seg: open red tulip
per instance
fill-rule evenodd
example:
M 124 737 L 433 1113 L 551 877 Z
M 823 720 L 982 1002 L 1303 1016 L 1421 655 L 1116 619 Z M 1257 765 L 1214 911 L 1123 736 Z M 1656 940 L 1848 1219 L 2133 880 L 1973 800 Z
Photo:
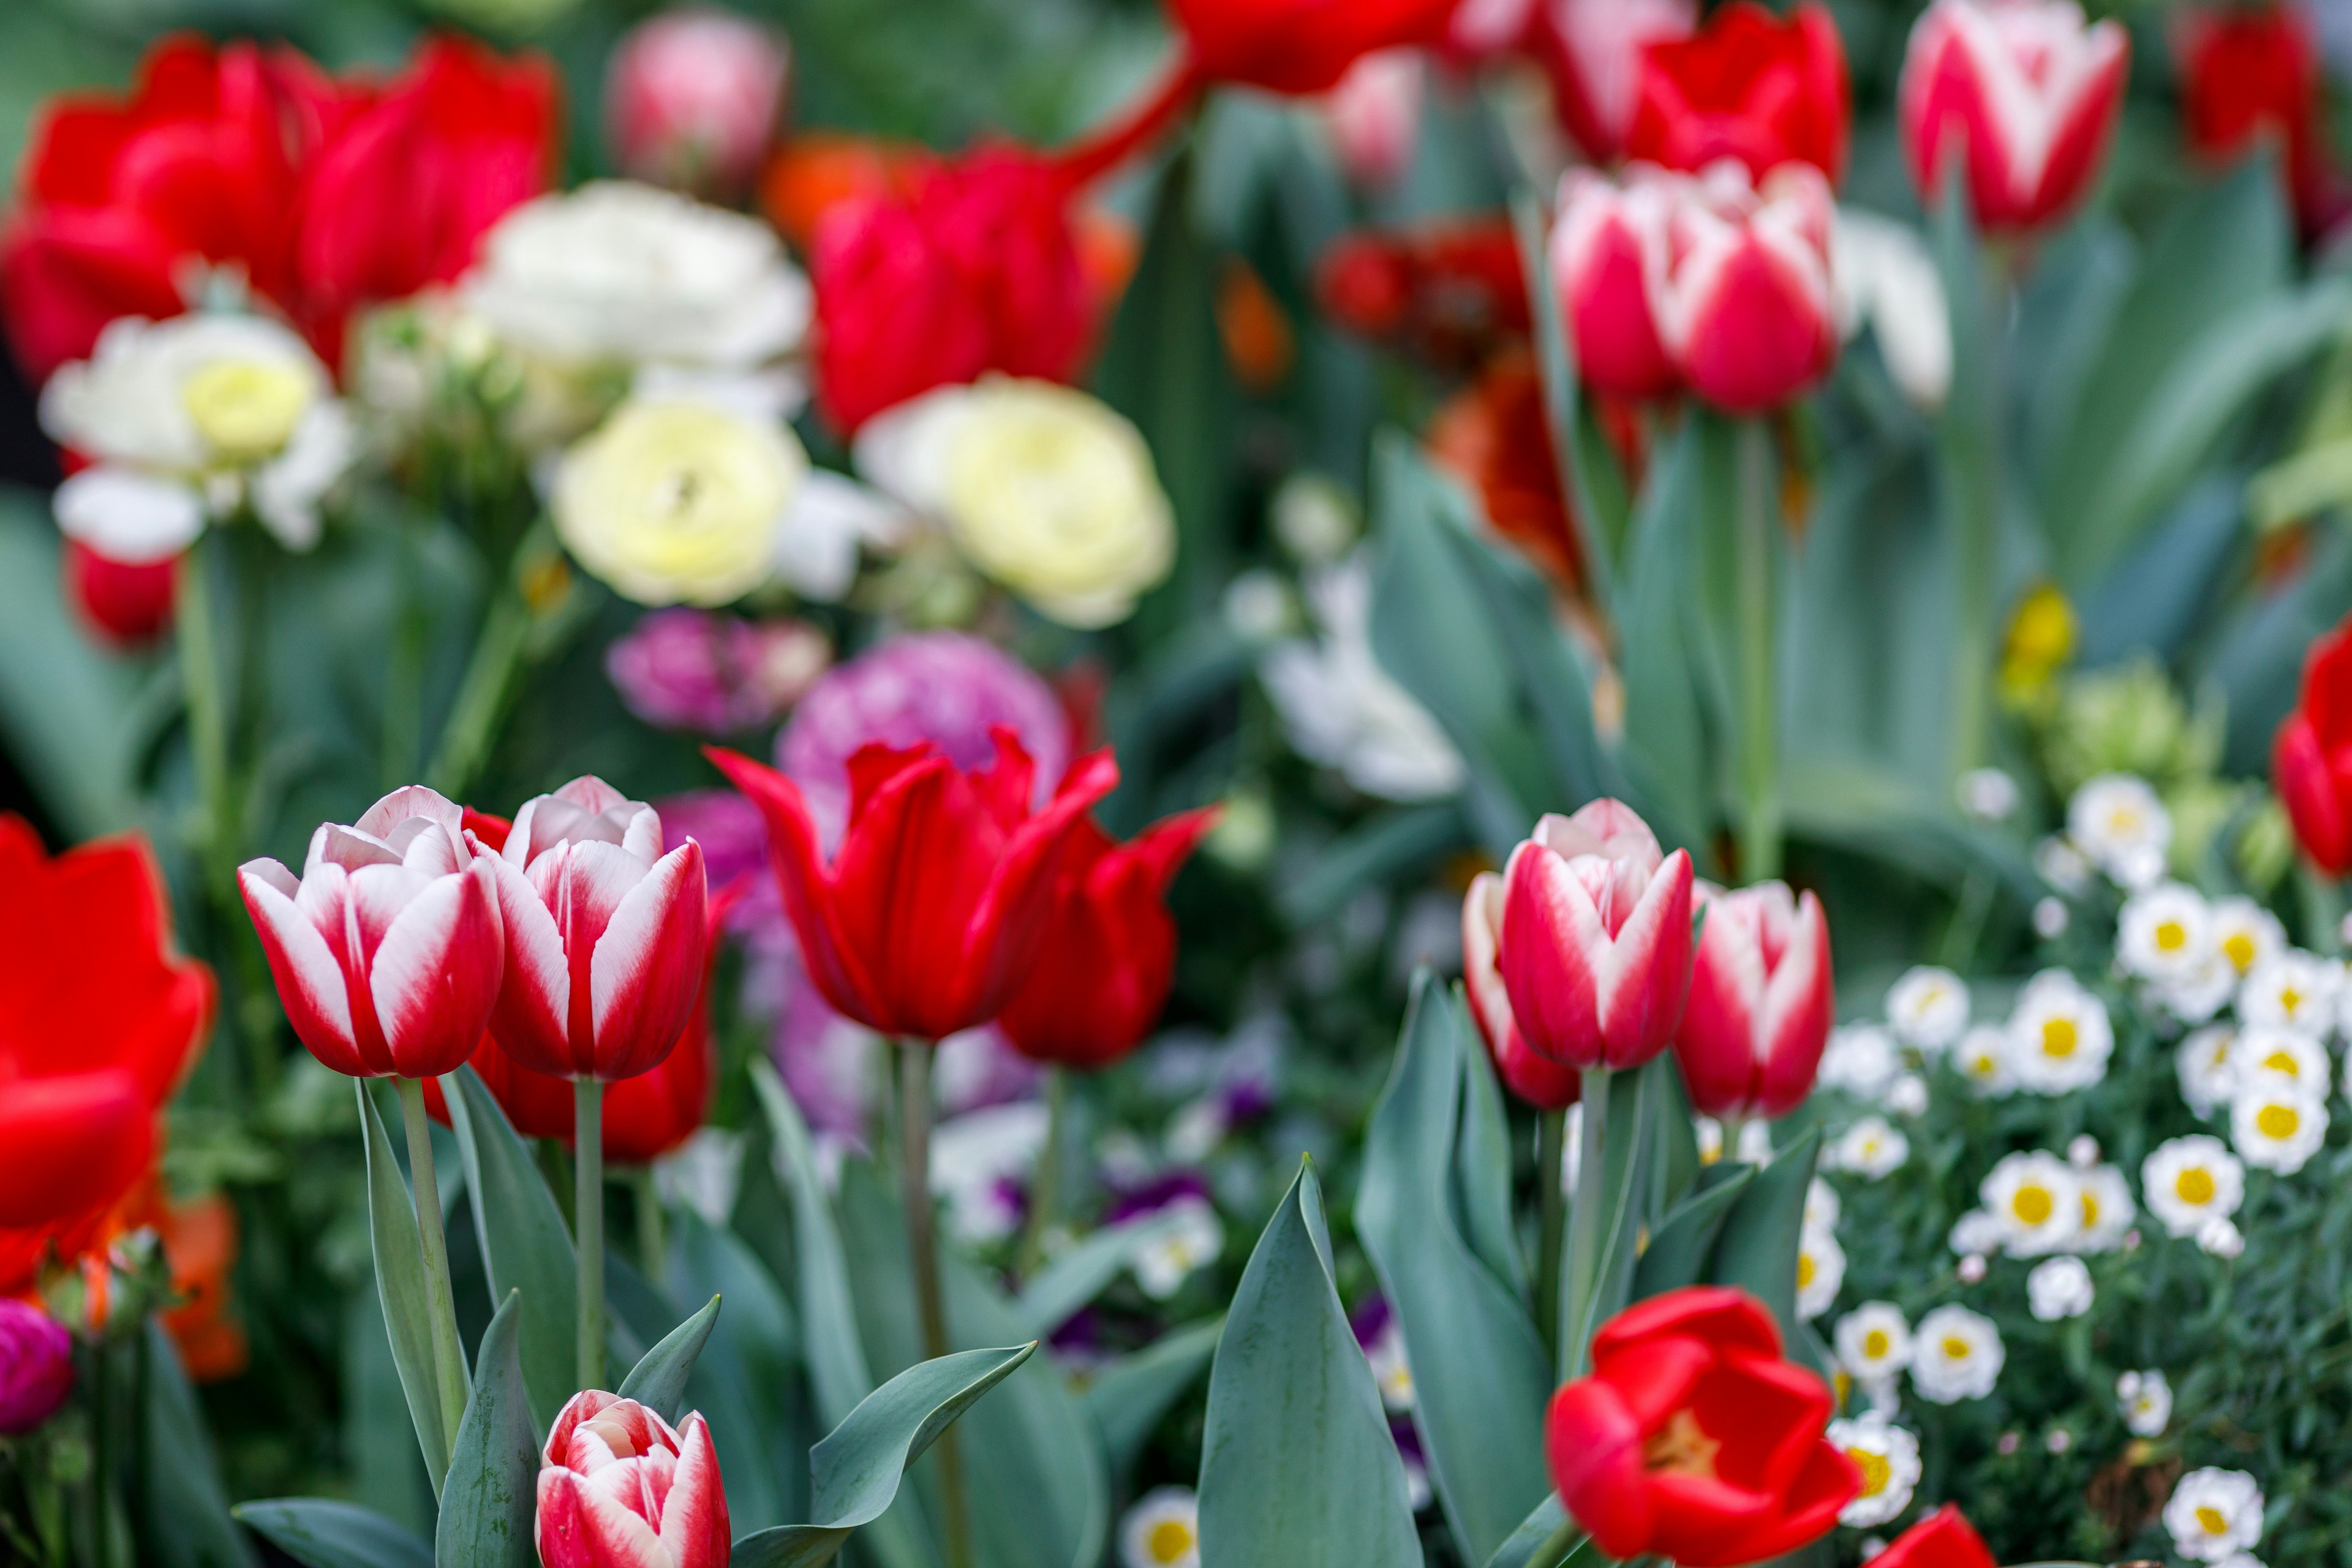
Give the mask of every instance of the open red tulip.
M 2314 643 L 2305 658 L 2299 701 L 2276 731 L 2273 751 L 2273 783 L 2302 847 L 2315 866 L 2333 877 L 2352 872 L 2352 617 Z
M 1844 51 L 1834 21 L 1818 0 L 1798 4 L 1784 20 L 1750 0 L 1735 0 L 1712 13 L 1704 26 L 1685 37 L 1650 42 L 1644 51 L 1625 155 L 1674 170 L 1696 172 L 1726 157 L 1742 162 L 1756 182 L 1790 161 L 1809 163 L 1833 184 L 1843 177 L 1851 111 Z
M 1884 1568 L 1996 1568 L 1996 1559 L 1955 1504 L 1948 1504 L 1908 1529 L 1871 1562 Z

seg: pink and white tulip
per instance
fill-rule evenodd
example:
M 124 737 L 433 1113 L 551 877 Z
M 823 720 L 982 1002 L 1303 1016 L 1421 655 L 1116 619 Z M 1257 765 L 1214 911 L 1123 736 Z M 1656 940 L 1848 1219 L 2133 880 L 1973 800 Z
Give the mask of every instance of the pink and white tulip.
M 1333 149 L 1349 177 L 1363 186 L 1386 186 L 1397 182 L 1409 171 L 1419 138 L 1427 67 L 1423 52 L 1412 47 L 1375 51 L 1358 59 L 1325 98 L 1322 106 L 1325 129 Z
M 1549 254 L 1551 280 L 1582 378 L 1597 392 L 1627 398 L 1657 398 L 1676 390 L 1680 378 L 1663 341 L 1649 295 L 1651 277 L 1664 269 L 1675 183 L 1664 177 L 1617 183 L 1580 167 L 1563 177 Z
M 2070 210 L 2086 192 L 2105 155 L 2117 120 L 2128 70 L 2129 39 L 2124 26 L 2110 17 L 2090 25 L 2074 0 L 1937 0 L 1913 26 L 1898 90 L 1897 126 L 1914 179 L 1933 198 L 1955 154 L 1962 161 L 1978 223 L 1990 231 L 2016 232 L 2038 229 Z
M 1634 171 L 1633 183 L 1652 179 L 1669 183 L 1673 195 L 1664 244 L 1650 254 L 1649 299 L 1661 337 L 1684 382 L 1701 398 L 1731 414 L 1757 414 L 1782 404 L 1819 380 L 1833 364 L 1840 341 L 1831 253 L 1836 210 L 1827 179 L 1812 165 L 1791 162 L 1777 166 L 1758 187 L 1739 163 L 1727 159 L 1692 178 Z
M 665 854 L 661 824 L 654 810 L 593 777 L 580 778 L 522 805 L 497 862 L 497 893 L 507 940 L 506 973 L 494 1013 L 494 1031 L 501 1047 L 521 1065 L 554 1077 L 611 1080 L 634 1077 L 658 1065 L 679 1038 L 702 983 L 708 921 L 702 851 L 691 837 Z
M 302 1043 L 327 1067 L 353 1077 L 430 1078 L 455 1070 L 475 1049 L 499 991 L 503 964 L 502 922 L 492 859 L 473 846 L 461 826 L 461 808 L 427 788 L 409 786 L 384 796 L 350 826 L 324 823 L 313 834 L 299 880 L 276 859 L 257 858 L 239 868 L 239 888 L 260 937 L 288 1017 Z
M 1689 1000 L 1674 1041 L 1693 1106 L 1701 1115 L 1780 1117 L 1794 1110 L 1809 1094 L 1833 1021 L 1834 995 L 1827 926 L 1820 902 L 1811 891 L 1796 896 L 1784 882 L 1774 880 L 1728 892 L 1702 885 L 1698 897 L 1705 914 L 1694 963 Z
M 674 1429 L 650 1408 L 599 1389 L 574 1394 L 557 1415 L 547 1443 L 537 1483 L 536 1546 L 544 1568 L 724 1568 L 731 1550 L 729 1517 L 718 1458 L 704 1418 L 697 1412 Z
M 1601 798 L 1567 817 L 1548 814 L 1513 853 L 1505 869 L 1505 911 L 1498 936 L 1499 966 L 1516 1027 L 1535 1052 L 1577 1068 L 1640 1067 L 1665 1048 L 1681 1019 L 1691 978 L 1693 870 L 1686 852 L 1664 855 L 1651 829 L 1629 806 Z
M 1622 153 L 1638 103 L 1643 55 L 1649 43 L 1686 37 L 1696 26 L 1697 6 L 1690 0 L 1540 0 L 1534 9 L 1528 40 L 1551 79 L 1555 109 L 1562 127 L 1591 160 L 1608 163 Z
M 713 7 L 686 6 L 660 13 L 629 30 L 614 53 L 606 79 L 605 121 L 607 142 L 616 164 L 634 178 L 708 195 L 730 196 L 748 189 L 760 167 L 781 114 L 789 74 L 790 55 L 780 36 L 751 19 Z
M 1517 1027 L 1499 963 L 1502 923 L 1507 901 L 1503 877 L 1486 871 L 1474 879 L 1463 906 L 1463 961 L 1465 990 L 1472 1014 L 1498 1076 L 1514 1096 L 1540 1110 L 1562 1110 L 1580 1098 L 1580 1076 L 1577 1069 L 1549 1059 L 1532 1049 Z

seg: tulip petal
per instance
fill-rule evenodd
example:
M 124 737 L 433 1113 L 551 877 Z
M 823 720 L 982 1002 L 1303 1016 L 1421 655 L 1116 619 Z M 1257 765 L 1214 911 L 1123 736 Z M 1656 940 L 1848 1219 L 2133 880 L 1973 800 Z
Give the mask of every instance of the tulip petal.
M 50 1225 L 112 1205 L 144 1173 L 152 1152 L 155 1113 L 129 1071 L 112 1068 L 102 1071 L 11 1080 L 0 1095 L 0 1226 L 26 1227 Z
M 1547 1414 L 1546 1446 L 1550 1475 L 1567 1510 L 1611 1558 L 1628 1560 L 1645 1551 L 1654 1531 L 1654 1517 L 1643 1465 L 1641 1427 L 1610 1385 L 1594 1377 L 1567 1384 L 1555 1394 Z
M 327 940 L 284 889 L 291 876 L 275 861 L 260 860 L 240 868 L 239 888 L 260 938 L 282 1003 L 298 1037 L 324 1065 L 350 1076 L 370 1076 L 373 1070 L 360 1059 L 353 1036 L 353 1026 L 343 967 Z
M 1839 1513 L 1861 1491 L 1862 1475 L 1851 1458 L 1824 1438 L 1815 1437 L 1808 1443 L 1801 1468 L 1780 1500 L 1779 1517 L 1741 1541 L 1738 1555 L 1724 1561 L 1741 1563 L 1773 1559 L 1793 1552 L 1822 1537 L 1836 1524 Z M 1976 1562 L 1983 1568 L 1991 1568 L 1992 1560 L 1978 1542 Z M 1958 1555 L 1966 1550 L 1957 1537 L 1949 1542 Z M 1961 1563 L 1969 1561 L 1964 1554 L 1957 1556 Z M 1696 1559 L 1683 1559 L 1699 1568 Z
M 1678 849 L 1667 857 L 1600 961 L 1597 969 L 1596 1018 L 1607 1047 L 1608 1065 L 1614 1068 L 1636 1068 L 1650 1059 L 1672 1037 L 1685 1006 L 1691 970 L 1691 920 L 1692 867 L 1687 852 Z
M 1776 1119 L 1793 1110 L 1811 1091 L 1834 1017 L 1834 986 L 1826 919 L 1819 900 L 1809 890 L 1800 899 L 1792 933 L 1766 989 L 1760 1045 L 1761 1058 L 1755 1093 L 1758 1112 Z
M 493 871 L 485 860 L 457 875 L 435 879 L 397 915 L 373 955 L 369 983 L 375 1011 L 398 1074 L 411 1078 L 437 1077 L 455 1070 L 476 1049 L 499 992 L 505 954 Z
M 1654 1471 L 1646 1478 L 1656 1523 L 1645 1549 L 1674 1561 L 1681 1568 L 1724 1568 L 1763 1561 L 1765 1554 L 1753 1550 L 1750 1543 L 1778 1519 L 1777 1498 L 1773 1493 L 1744 1488 L 1711 1476 Z
M 505 962 L 491 1025 L 501 1047 L 522 1065 L 552 1077 L 571 1075 L 570 1027 L 572 980 L 556 920 L 523 872 L 504 857 L 487 859 L 491 868 L 505 943 Z
M 1529 840 L 1517 847 L 1507 864 L 1501 971 L 1513 1017 L 1530 1046 L 1543 1054 L 1580 1068 L 1605 1065 L 1605 1045 L 1599 1016 L 1599 979 L 1594 963 L 1607 950 L 1609 939 L 1590 893 L 1564 859 L 1538 841 Z
M 1117 786 L 1118 772 L 1109 752 L 1099 752 L 1074 763 L 1047 807 L 1015 829 L 992 865 L 982 895 L 971 910 L 961 946 L 962 966 L 955 991 L 957 1013 L 976 1025 L 998 1012 L 1034 959 L 1052 911 L 1052 889 L 1064 846 L 1083 823 L 1093 805 Z
M 662 1506 L 660 1541 L 677 1568 L 717 1568 L 727 1561 L 730 1544 L 730 1522 L 718 1457 L 707 1425 L 698 1413 L 689 1415 L 678 1433 L 679 1450 L 677 1468 Z
M 597 1077 L 628 1079 L 656 1066 L 677 1043 L 703 984 L 707 909 L 703 858 L 699 844 L 690 839 L 656 862 L 625 895 L 595 944 L 590 965 Z
M 1727 1350 L 1738 1350 L 1769 1358 L 1780 1356 L 1782 1341 L 1773 1317 L 1753 1296 L 1731 1287 L 1689 1287 L 1636 1303 L 1604 1323 L 1594 1338 L 1591 1356 L 1595 1368 L 1605 1373 L 1608 1360 L 1623 1348 L 1654 1334 L 1686 1333 Z
M 535 1536 L 543 1568 L 673 1568 L 665 1558 L 659 1540 L 642 1518 L 610 1499 L 597 1496 L 584 1479 L 568 1468 L 550 1466 L 540 1472 Z

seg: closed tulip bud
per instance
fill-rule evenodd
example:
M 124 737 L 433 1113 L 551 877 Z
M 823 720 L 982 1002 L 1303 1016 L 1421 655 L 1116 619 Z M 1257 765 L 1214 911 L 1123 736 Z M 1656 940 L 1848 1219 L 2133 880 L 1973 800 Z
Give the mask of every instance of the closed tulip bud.
M 635 179 L 723 198 L 742 194 L 757 174 L 784 99 L 790 58 L 782 39 L 763 26 L 721 9 L 690 6 L 662 12 L 629 30 L 614 51 L 605 79 L 605 126 L 608 144 L 620 169 Z
M 2315 240 L 2342 218 L 2352 199 L 2332 163 L 2321 52 L 2312 20 L 2318 13 L 2290 3 L 2260 5 L 2183 8 L 2173 15 L 2172 42 L 2180 70 L 2184 127 L 2190 148 L 2208 163 L 2233 160 L 2265 135 L 2276 138 L 2284 155 L 2278 165 L 2305 237 Z
M 1624 155 L 1678 171 L 1696 172 L 1726 158 L 1738 161 L 1757 181 L 1790 161 L 1809 163 L 1833 183 L 1841 177 L 1845 161 L 1851 112 L 1845 58 L 1834 21 L 1817 0 L 1797 5 L 1783 20 L 1751 0 L 1736 0 L 1714 12 L 1703 28 L 1684 37 L 1652 43 L 1644 48 Z
M 1621 184 L 1580 168 L 1570 171 L 1561 184 L 1558 216 L 1549 245 L 1550 278 L 1582 378 L 1598 393 L 1630 398 L 1655 398 L 1675 391 L 1680 381 L 1652 310 L 1648 279 L 1664 263 L 1673 184 L 1660 179 L 1639 179 Z
M 507 964 L 494 1017 L 499 1042 L 520 1064 L 550 1076 L 612 1081 L 647 1071 L 664 1060 L 680 1037 L 702 984 L 709 925 L 701 847 L 691 838 L 665 854 L 660 820 L 649 805 L 626 799 L 599 778 L 583 777 L 521 806 L 496 861 L 499 900 L 507 936 Z
M 1840 337 L 1831 261 L 1835 209 L 1826 179 L 1809 164 L 1785 163 L 1754 187 L 1738 164 L 1726 161 L 1697 179 L 1676 181 L 1664 252 L 1652 276 L 1651 302 L 1665 344 L 1684 382 L 1703 399 L 1729 413 L 1752 415 L 1775 407 L 1818 382 L 1834 363 Z
M 1692 867 L 1684 850 L 1664 857 L 1648 826 L 1630 808 L 1612 798 L 1591 803 L 1570 816 L 1545 816 L 1507 864 L 1504 921 L 1497 933 L 1501 975 L 1517 1028 L 1538 1055 L 1578 1068 L 1638 1067 L 1654 1058 L 1671 1039 L 1684 1010 L 1692 968 Z
M 1811 891 L 1796 897 L 1785 883 L 1775 880 L 1729 892 L 1701 887 L 1703 923 L 1695 958 L 1689 999 L 1675 1045 L 1694 1109 L 1706 1116 L 1784 1116 L 1809 1094 L 1835 1014 L 1827 925 L 1820 902 Z
M 695 1412 L 675 1429 L 647 1406 L 598 1389 L 574 1394 L 558 1415 L 549 1436 L 538 1480 L 535 1541 L 544 1568 L 724 1568 L 731 1552 L 729 1517 L 718 1458 L 706 1422 Z
M 71 1337 L 67 1331 L 35 1305 L 0 1297 L 0 1436 L 20 1436 L 41 1426 L 64 1402 L 75 1380 Z
M 1486 872 L 1475 877 L 1463 905 L 1463 961 L 1465 991 L 1472 1014 L 1499 1078 L 1517 1098 L 1542 1110 L 1562 1110 L 1580 1098 L 1580 1075 L 1575 1068 L 1549 1060 L 1532 1050 L 1516 1026 L 1499 964 L 1500 939 L 1506 902 L 1504 879 L 1496 873 Z
M 409 786 L 384 796 L 351 826 L 323 823 L 313 835 L 299 880 L 276 859 L 255 859 L 239 868 L 240 890 L 260 937 L 289 1021 L 305 1046 L 326 1066 L 351 1076 L 426 1078 L 451 1072 L 468 1057 L 487 1023 L 504 973 L 503 931 L 493 863 L 467 842 L 460 807 L 424 786 Z
M 1956 159 L 1963 169 L 1977 221 L 1989 231 L 2017 232 L 2041 228 L 2068 212 L 2087 191 L 2102 162 L 2119 113 L 2128 67 L 2128 34 L 2114 18 L 2089 25 L 2074 0 L 1937 0 L 1913 26 L 1898 90 L 1897 125 L 1914 179 L 1932 198 Z
M 2306 657 L 2299 701 L 2275 733 L 2273 753 L 2273 784 L 2305 852 L 2320 869 L 2334 877 L 2352 872 L 2352 619 L 2314 643 Z

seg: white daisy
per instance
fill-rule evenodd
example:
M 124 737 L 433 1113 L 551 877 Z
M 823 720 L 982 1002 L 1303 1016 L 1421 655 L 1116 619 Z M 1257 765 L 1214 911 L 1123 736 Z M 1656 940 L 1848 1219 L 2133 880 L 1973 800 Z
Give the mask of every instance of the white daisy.
M 1884 1098 L 1885 1107 L 1892 1113 L 1908 1119 L 1916 1119 L 1926 1114 L 1930 1103 L 1930 1093 L 1926 1080 L 1919 1073 L 1906 1072 L 1898 1076 L 1888 1088 Z
M 2212 922 L 2205 900 L 2194 889 L 2176 881 L 2161 881 L 2133 894 L 2124 904 L 2118 917 L 2116 960 L 2125 972 L 2158 984 L 2180 984 L 2195 977 L 2214 953 Z
M 1980 1261 L 1983 1256 L 1999 1250 L 2002 1247 L 2007 1233 L 1999 1216 L 1982 1208 L 1966 1211 L 1952 1226 L 1948 1238 L 1951 1250 L 1965 1261 L 1972 1258 Z
M 1831 1421 L 1826 1431 L 1827 1440 L 1853 1462 L 1862 1478 L 1862 1488 L 1839 1514 L 1839 1521 L 1850 1527 L 1866 1528 L 1888 1522 L 1901 1514 L 1909 1505 L 1923 1471 L 1916 1436 L 1874 1413 L 1858 1418 Z
M 2063 970 L 2052 969 L 2039 974 L 2021 991 L 2007 1027 L 2010 1067 L 2021 1087 L 2041 1093 L 2058 1094 L 2090 1086 L 2103 1079 L 2113 1046 L 2113 1034 L 2105 1005 Z
M 2127 1429 L 2139 1437 L 2159 1436 L 2168 1425 L 2172 1407 L 2172 1393 L 2164 1373 L 2160 1370 L 2126 1371 L 2116 1380 L 2116 1394 L 2119 1413 Z
M 1911 1376 L 1916 1390 L 1931 1403 L 1949 1405 L 1963 1399 L 1982 1397 L 1993 1391 L 2005 1358 L 2005 1347 L 1992 1321 L 1959 1305 L 1949 1304 L 1932 1310 L 1922 1318 L 1916 1331 Z
M 2252 1025 L 2241 1028 L 2232 1045 L 2231 1062 L 2233 1086 L 2251 1083 L 2257 1073 L 2277 1073 L 2324 1097 L 2327 1091 L 2333 1068 L 2326 1047 L 2300 1030 L 2269 1025 Z
M 2096 1253 L 2110 1251 L 2120 1246 L 2137 1216 L 2136 1206 L 2126 1175 L 2118 1166 L 2103 1163 L 2081 1172 L 2079 1191 L 2082 1216 L 2080 1234 L 2073 1246 L 2077 1252 Z
M 1796 1305 L 1800 1317 L 1808 1320 L 1822 1316 L 1834 1302 L 1843 1279 L 1847 1259 L 1834 1237 L 1827 1231 L 1806 1231 L 1801 1236 L 1796 1272 L 1797 1289 Z
M 2259 1543 L 2263 1528 L 2263 1498 L 2257 1481 L 2247 1472 L 2207 1467 L 2183 1475 L 2163 1511 L 2163 1520 L 2179 1554 L 2200 1562 L 2217 1563 Z
M 2014 1087 L 2015 1079 L 2011 1068 L 2006 1033 L 1997 1026 L 1980 1025 L 1968 1030 L 1951 1058 L 1954 1066 L 1979 1095 L 1995 1096 L 2007 1093 Z
M 2046 941 L 2053 941 L 2064 934 L 2071 923 L 2071 910 L 2063 900 L 2055 896 L 2045 896 L 2035 901 L 2031 913 L 2032 925 L 2036 933 Z
M 2243 1201 L 2243 1166 L 2219 1139 L 2204 1134 L 2195 1134 L 2166 1141 L 2148 1154 L 2142 1166 L 2142 1192 L 2148 1207 L 2173 1237 L 2193 1236 L 2212 1218 L 2228 1219 Z
M 2134 889 L 2154 882 L 2162 873 L 2172 834 L 2171 817 L 2151 787 L 2143 780 L 2132 775 L 2110 773 L 2095 776 L 2078 789 L 2067 805 L 2067 837 L 2085 858 L 2119 885 Z
M 1833 1343 L 1838 1362 L 1857 1383 L 1866 1385 L 1887 1383 L 1909 1364 L 1913 1354 L 1913 1332 L 1898 1307 L 1885 1301 L 1868 1301 L 1841 1318 L 1834 1328 Z
M 2030 1272 L 2027 1280 L 2030 1310 L 2037 1321 L 2053 1322 L 2087 1314 L 2095 1300 L 2094 1284 L 2087 1268 L 2077 1257 L 2063 1256 L 2046 1258 Z
M 1817 1075 L 1818 1085 L 1868 1101 L 1875 1101 L 1901 1069 L 1902 1062 L 1887 1030 L 1873 1024 L 1854 1024 L 1834 1027 L 1824 1050 Z
M 1874 1182 L 1900 1168 L 1908 1157 L 1909 1146 L 1906 1136 L 1878 1116 L 1862 1118 L 1844 1131 L 1831 1147 L 1830 1157 L 1833 1168 L 1848 1171 Z
M 1833 1232 L 1842 1217 L 1842 1200 L 1834 1188 L 1820 1177 L 1815 1175 L 1809 1184 L 1802 1218 L 1803 1228 Z
M 2238 1030 L 2232 1024 L 2213 1024 L 2192 1032 L 2177 1050 L 2176 1068 L 2183 1100 L 2197 1116 L 2208 1117 L 2230 1100 L 2235 1091 L 2234 1049 Z
M 2330 1118 L 2324 1100 L 2325 1079 L 2319 1091 L 2282 1074 L 2265 1072 L 2242 1083 L 2231 1105 L 2231 1125 L 2232 1148 L 2246 1163 L 2284 1175 L 2296 1173 L 2323 1144 Z
M 1147 1493 L 1129 1509 L 1119 1525 L 1120 1555 L 1123 1568 L 1199 1568 L 1198 1499 L 1191 1489 L 1168 1485 Z
M 2214 900 L 2210 906 L 2212 936 L 2217 950 L 2241 978 L 2251 973 L 2260 963 L 2283 952 L 2287 946 L 2284 928 L 2277 917 L 2254 900 L 2239 895 Z
M 2225 1259 L 2234 1259 L 2242 1254 L 2245 1244 L 2242 1233 L 2231 1219 L 2218 1215 L 2206 1220 L 2200 1226 L 2195 1238 L 2200 1248 L 2210 1255 Z
M 2036 1257 L 2063 1250 L 2077 1241 L 2084 1212 L 2079 1174 L 2063 1160 L 2046 1152 L 2020 1152 L 2005 1155 L 1979 1184 L 1979 1197 L 1999 1226 L 2002 1248 L 2012 1257 Z
M 2231 997 L 2240 984 L 2239 972 L 2217 950 L 2209 953 L 2202 964 L 2189 978 L 2177 982 L 2152 984 L 2147 990 L 2151 999 L 2183 1024 L 2200 1025 L 2212 1018 Z
M 2064 894 L 2079 896 L 2089 889 L 2094 868 L 2092 863 L 2082 851 L 2062 836 L 2053 835 L 2040 840 L 2033 852 L 2033 864 L 2037 872 L 2046 882 Z
M 2257 963 L 2242 984 L 2237 1000 L 2237 1011 L 2242 1024 L 2280 1026 L 2323 1038 L 2333 1026 L 2343 976 L 2340 966 L 2316 955 L 2289 948 Z
M 2070 1140 L 2066 1147 L 2066 1156 L 2068 1163 L 2079 1171 L 2088 1171 L 2098 1165 L 2101 1151 L 2101 1147 L 2096 1138 L 2089 1133 L 2080 1133 Z
M 1889 991 L 1885 1005 L 1888 1023 L 1900 1043 L 1927 1053 L 1941 1050 L 1960 1037 L 1969 1020 L 1970 1001 L 1968 984 L 1948 969 L 1921 964 L 1905 973 Z

